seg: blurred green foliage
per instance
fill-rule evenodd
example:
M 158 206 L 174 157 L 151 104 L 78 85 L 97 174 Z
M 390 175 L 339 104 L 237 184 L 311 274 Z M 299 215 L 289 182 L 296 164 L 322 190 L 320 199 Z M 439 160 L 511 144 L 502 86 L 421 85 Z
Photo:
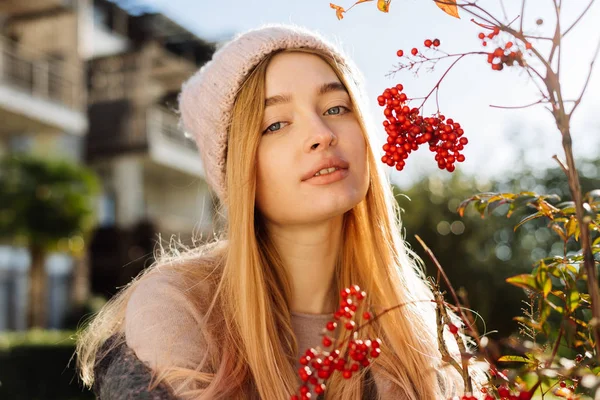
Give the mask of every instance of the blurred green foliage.
M 23 400 L 81 400 L 94 399 L 93 394 L 81 386 L 75 371 L 76 360 L 74 356 L 75 344 L 73 331 L 58 331 L 32 330 L 27 332 L 17 333 L 0 333 L 0 399 Z
M 34 246 L 53 251 L 59 244 L 59 240 L 87 234 L 95 226 L 94 198 L 99 193 L 100 183 L 95 173 L 85 166 L 62 160 L 49 159 L 18 153 L 6 155 L 0 162 L 0 237 L 29 247 Z
M 564 201 L 571 200 L 566 178 L 559 166 L 545 170 L 527 168 L 508 176 L 492 181 L 483 181 L 456 171 L 443 180 L 438 177 L 426 178 L 406 190 L 395 189 L 396 198 L 403 210 L 402 221 L 406 239 L 414 251 L 425 261 L 428 275 L 437 276 L 437 270 L 416 240 L 414 235 L 419 235 L 434 253 L 444 269 L 455 289 L 462 289 L 466 291 L 471 308 L 482 316 L 478 323 L 480 332 L 499 331 L 489 336 L 493 339 L 505 338 L 518 331 L 519 327 L 513 318 L 524 314 L 522 308 L 529 308 L 523 301 L 529 301 L 523 290 L 507 283 L 506 279 L 517 274 L 529 273 L 538 260 L 553 255 L 564 255 L 563 241 L 547 226 L 548 222 L 543 218 L 529 222 L 514 230 L 519 221 L 528 214 L 523 210 L 517 211 L 509 218 L 505 218 L 507 205 L 500 206 L 484 218 L 470 205 L 463 218 L 456 210 L 462 201 L 480 192 L 510 192 L 533 191 L 539 194 L 556 194 Z M 600 160 L 580 160 L 578 166 L 583 193 L 600 187 Z M 567 251 L 571 252 L 578 249 L 577 244 L 570 241 Z M 442 283 L 442 290 L 447 287 Z

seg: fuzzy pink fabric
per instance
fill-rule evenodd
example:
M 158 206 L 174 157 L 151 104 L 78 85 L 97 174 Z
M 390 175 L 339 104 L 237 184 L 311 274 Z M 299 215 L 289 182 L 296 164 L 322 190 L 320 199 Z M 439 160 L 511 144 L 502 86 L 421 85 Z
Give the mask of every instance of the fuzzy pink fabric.
M 269 24 L 238 35 L 215 52 L 212 59 L 202 67 L 182 85 L 182 90 L 179 97 L 179 108 L 181 115 L 180 125 L 183 130 L 194 137 L 203 163 L 206 180 L 223 203 L 227 203 L 226 177 L 225 179 L 228 132 L 233 105 L 236 95 L 243 81 L 252 70 L 266 55 L 277 50 L 293 48 L 311 48 L 323 50 L 333 55 L 338 62 L 353 71 L 353 75 L 360 76 L 352 61 L 341 51 L 341 46 L 333 44 L 314 31 L 295 25 Z

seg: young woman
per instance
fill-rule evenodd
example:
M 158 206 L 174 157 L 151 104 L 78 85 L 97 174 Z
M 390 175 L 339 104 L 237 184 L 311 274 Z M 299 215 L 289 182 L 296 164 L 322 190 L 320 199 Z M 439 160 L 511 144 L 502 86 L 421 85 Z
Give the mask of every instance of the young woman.
M 298 389 L 297 361 L 307 348 L 320 346 L 322 329 L 339 305 L 340 290 L 357 283 L 368 294 L 363 306 L 380 311 L 401 303 L 407 304 L 379 318 L 362 334 L 382 338 L 382 353 L 370 366 L 347 379 L 335 373 L 327 381 L 326 399 L 443 399 L 462 392 L 462 379 L 451 368 L 444 368 L 438 348 L 433 298 L 419 265 L 401 237 L 398 208 L 378 155 L 372 150 L 373 130 L 366 118 L 362 80 L 353 63 L 337 47 L 316 33 L 291 25 L 271 25 L 243 33 L 217 51 L 211 60 L 183 85 L 180 101 L 182 127 L 197 139 L 207 178 L 227 214 L 227 227 L 219 238 L 204 246 L 163 256 L 107 304 L 82 333 L 78 343 L 78 361 L 83 381 L 94 388 L 101 399 L 118 398 L 129 390 L 154 398 L 214 399 L 287 399 Z M 148 389 L 146 377 L 140 378 L 141 365 L 154 380 Z M 339 341 L 348 337 L 348 331 L 338 329 Z M 138 378 L 123 380 L 120 373 Z M 132 359 L 140 363 L 128 368 Z

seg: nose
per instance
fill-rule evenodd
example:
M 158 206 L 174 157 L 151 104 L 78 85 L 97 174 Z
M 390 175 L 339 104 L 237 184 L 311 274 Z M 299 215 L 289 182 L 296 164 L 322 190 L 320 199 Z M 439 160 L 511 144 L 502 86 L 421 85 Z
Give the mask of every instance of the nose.
M 307 127 L 310 133 L 307 138 L 305 144 L 305 150 L 308 152 L 326 149 L 336 144 L 337 142 L 337 137 L 333 131 L 319 116 L 314 116 L 311 120 Z

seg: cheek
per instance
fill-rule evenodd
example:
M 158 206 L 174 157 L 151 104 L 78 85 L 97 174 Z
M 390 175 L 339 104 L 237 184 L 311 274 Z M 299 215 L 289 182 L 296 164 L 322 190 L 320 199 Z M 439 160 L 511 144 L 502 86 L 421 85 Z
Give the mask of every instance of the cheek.
M 285 174 L 291 167 L 286 163 L 286 159 L 280 151 L 268 146 L 259 146 L 257 157 L 257 189 L 256 200 L 259 207 L 264 206 L 268 206 L 272 199 L 277 197 L 279 193 L 283 192 L 282 188 L 286 183 Z

